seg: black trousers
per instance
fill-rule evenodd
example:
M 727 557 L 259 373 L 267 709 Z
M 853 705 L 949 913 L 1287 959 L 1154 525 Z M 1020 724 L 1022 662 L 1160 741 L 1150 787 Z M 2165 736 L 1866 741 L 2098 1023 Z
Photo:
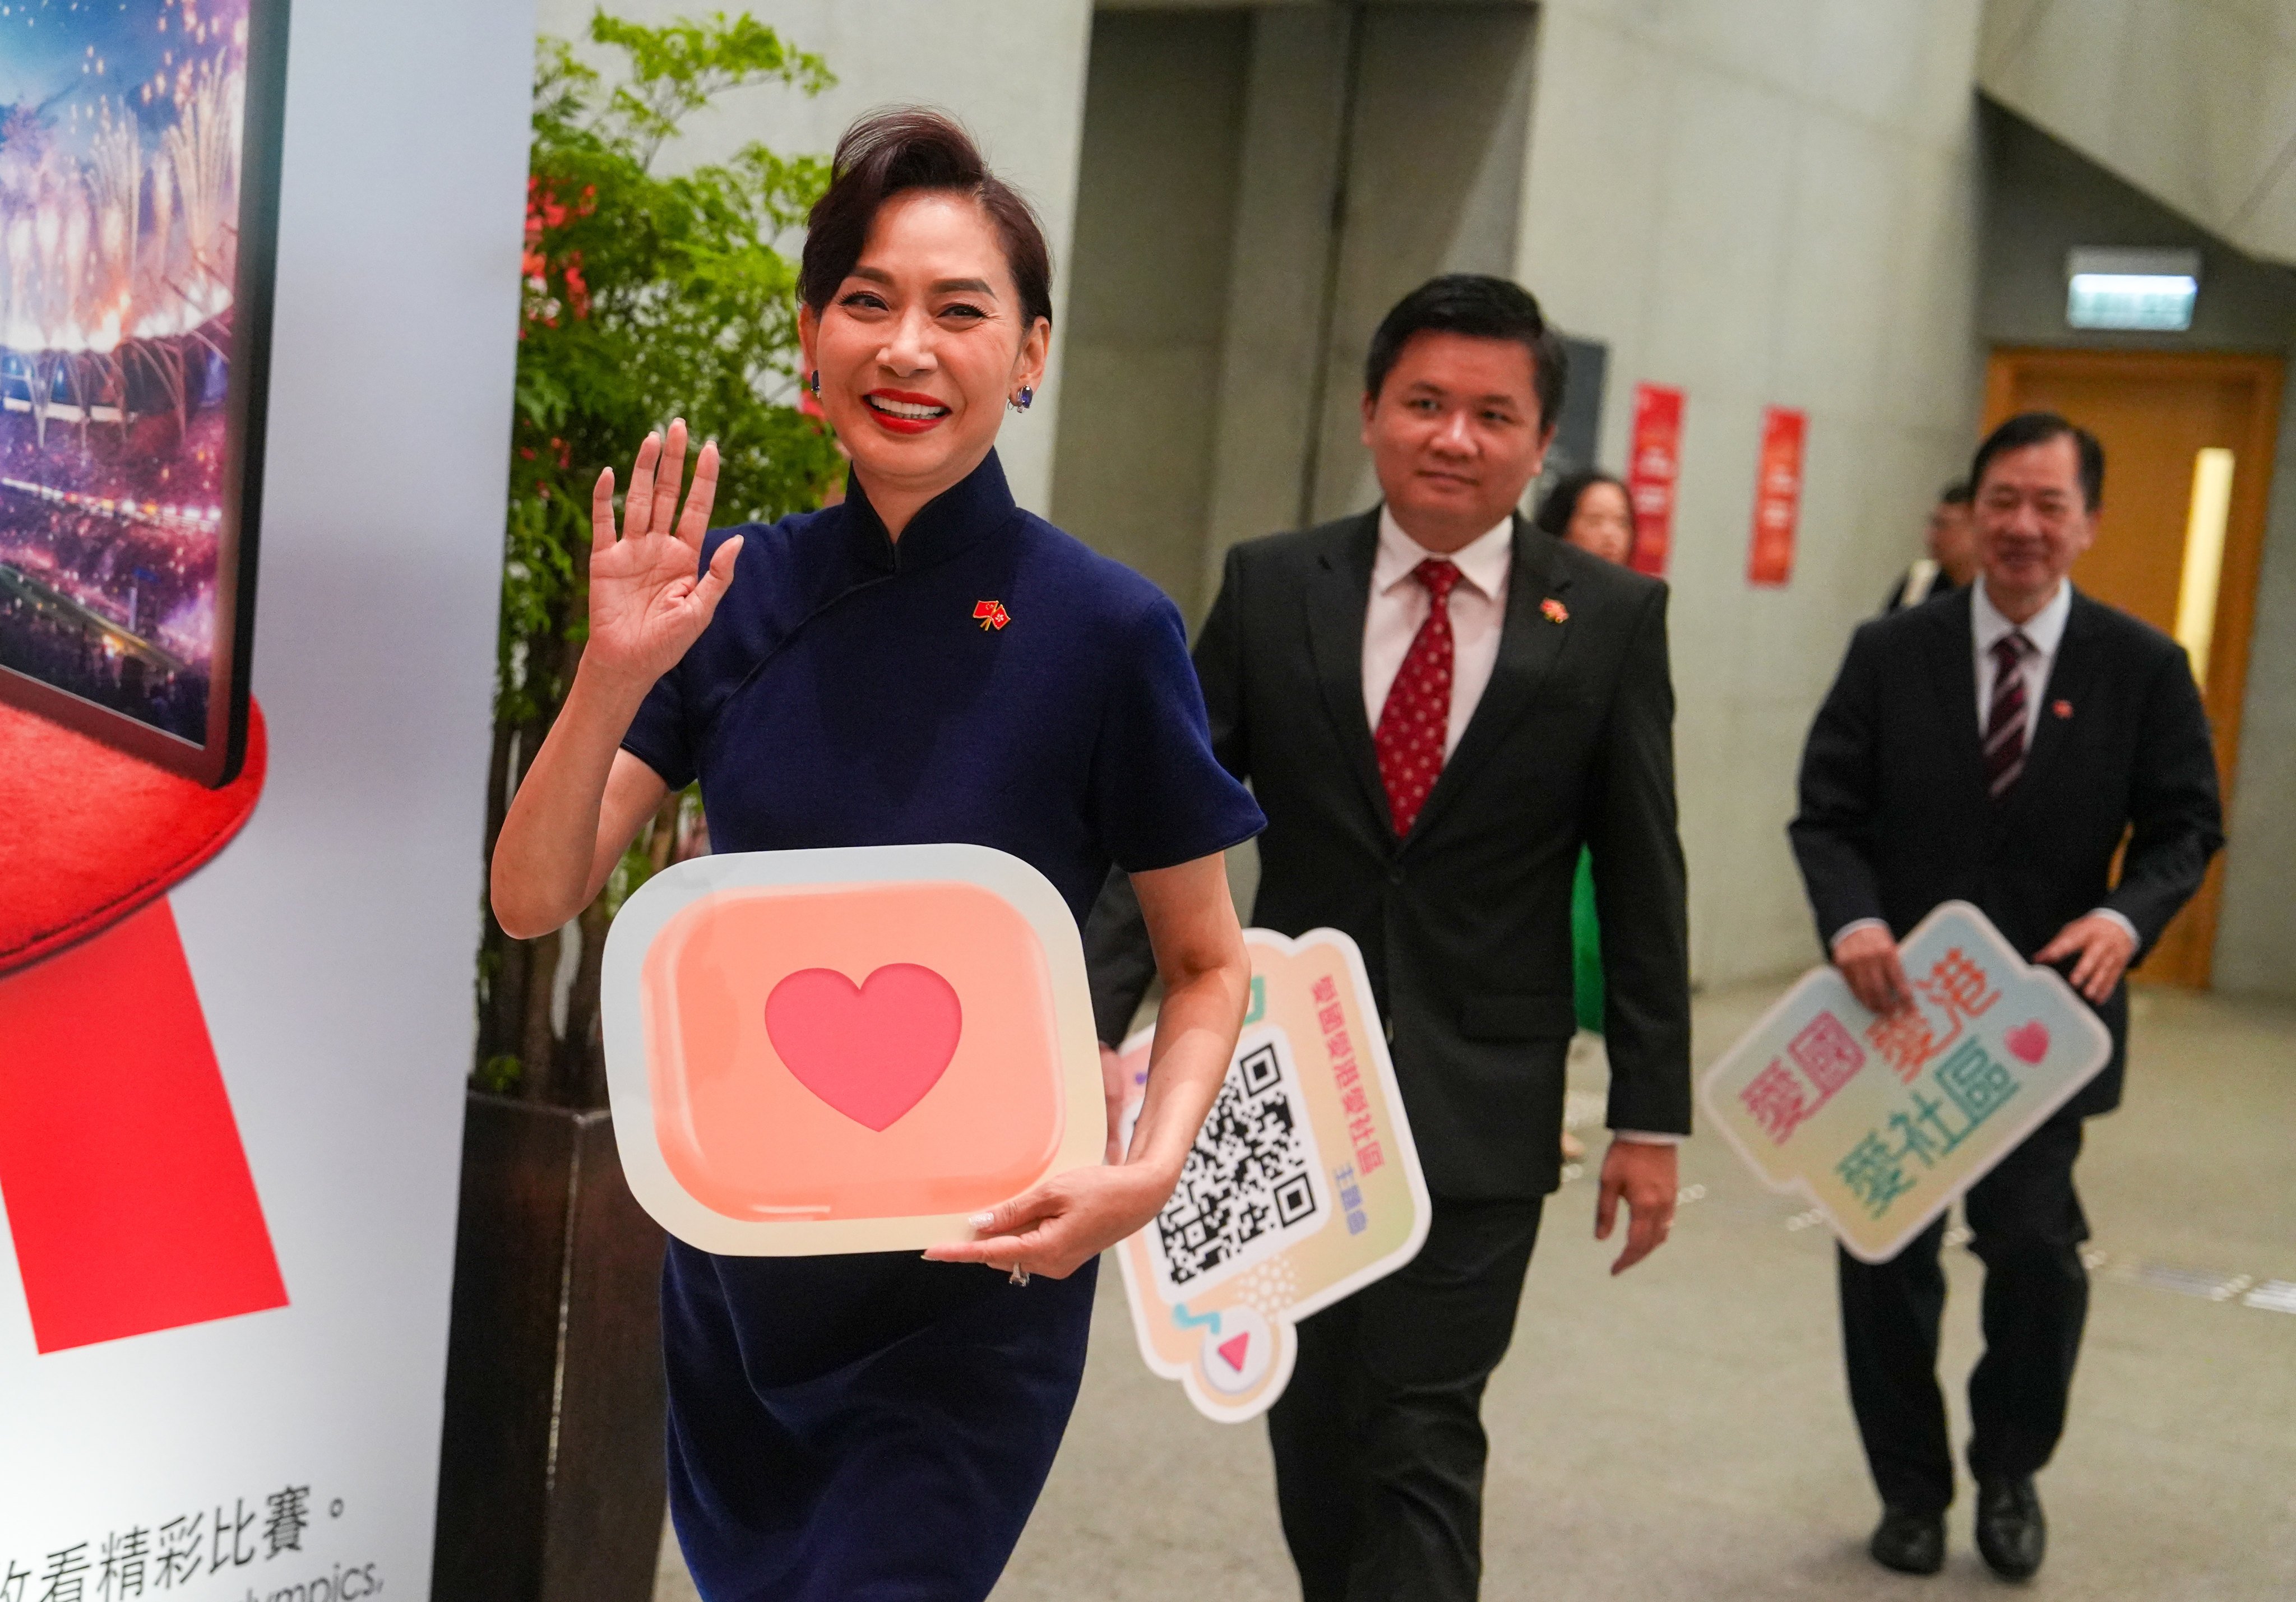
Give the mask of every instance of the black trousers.
M 1488 1447 L 1479 1412 L 1486 1381 L 1508 1348 L 1544 1198 L 1499 1201 L 1435 1201 L 1430 1231 L 1419 1255 L 1402 1269 L 1302 1322 L 1295 1372 L 1268 1417 L 1282 1524 L 1307 1602 L 1472 1602 L 1480 1579 L 1481 1494 Z
M 2027 1476 L 2046 1465 L 2061 1435 L 2088 1300 L 2087 1277 L 2078 1250 L 2089 1233 L 2071 1179 L 2083 1136 L 2079 1119 L 2063 1116 L 2042 1126 L 1966 1194 L 1964 1204 L 1973 1251 L 1986 1267 L 1980 1322 L 1986 1348 L 1968 1383 L 1973 1431 L 1967 1453 L 1970 1469 L 1980 1480 Z M 1946 1220 L 1942 1216 L 1890 1262 L 1874 1266 L 1839 1253 L 1842 1328 L 1851 1401 L 1874 1479 L 1885 1504 L 1914 1512 L 1940 1512 L 1952 1502 L 1955 1480 L 1945 1404 L 1936 1371 L 1946 1282 L 1938 1257 Z

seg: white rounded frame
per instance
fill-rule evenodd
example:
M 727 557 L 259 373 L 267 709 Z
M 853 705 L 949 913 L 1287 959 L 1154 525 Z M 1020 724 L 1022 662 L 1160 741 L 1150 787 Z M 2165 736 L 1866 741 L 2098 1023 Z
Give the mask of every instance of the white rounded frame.
M 1101 1072 L 1080 932 L 1067 905 L 1053 883 L 1029 862 L 989 847 L 939 843 L 711 855 L 673 865 L 652 877 L 628 899 L 610 927 L 602 958 L 602 1024 L 611 1106 L 621 1163 L 636 1200 L 670 1235 L 696 1248 L 725 1255 L 804 1255 L 914 1249 L 977 1237 L 966 1214 L 924 1214 L 880 1218 L 765 1221 L 737 1220 L 701 1203 L 678 1182 L 659 1145 L 647 1053 L 641 971 L 656 938 L 680 912 L 708 895 L 729 890 L 958 883 L 987 890 L 1016 910 L 1037 937 L 1049 970 L 1060 1072 L 1060 1133 L 1053 1157 L 1032 1184 L 1062 1171 L 1101 1164 L 1104 1148 Z

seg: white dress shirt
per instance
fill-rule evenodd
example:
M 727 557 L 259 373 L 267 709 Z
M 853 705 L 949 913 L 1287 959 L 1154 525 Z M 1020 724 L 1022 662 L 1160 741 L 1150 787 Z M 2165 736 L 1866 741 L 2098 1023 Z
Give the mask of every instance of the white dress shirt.
M 1365 620 L 1362 660 L 1363 692 L 1367 721 L 1375 735 L 1384 704 L 1415 637 L 1432 610 L 1431 594 L 1412 575 L 1423 560 L 1448 559 L 1462 575 L 1447 598 L 1454 643 L 1453 682 L 1444 750 L 1447 760 L 1455 750 L 1492 677 L 1503 630 L 1512 564 L 1513 522 L 1512 515 L 1447 557 L 1414 542 L 1382 504 Z M 1676 1145 L 1684 1138 L 1677 1134 L 1613 1130 L 1619 1139 L 1644 1144 Z
M 2068 579 L 2061 581 L 2053 597 L 2021 626 L 2001 613 L 1990 600 L 1986 581 L 1980 577 L 1971 585 L 1972 635 L 1976 683 L 1975 720 L 1981 741 L 1988 728 L 1997 674 L 1993 646 L 2010 633 L 2021 629 L 2033 648 L 2023 656 L 2019 670 L 2024 681 L 2025 726 L 2023 732 L 2024 749 L 2030 754 L 2044 697 L 2070 614 L 2073 589 Z M 1882 919 L 1861 918 L 1845 924 L 1833 934 L 1828 949 L 1835 948 L 1848 934 L 1868 926 L 1887 927 Z M 2102 916 L 2120 924 L 2134 942 L 2142 944 L 2132 921 L 2116 910 L 2099 907 L 2090 916 Z
M 2025 727 L 2023 733 L 2024 750 L 2030 752 L 2035 718 L 2042 708 L 2044 694 L 2070 613 L 2072 591 L 2069 582 L 2061 581 L 2053 598 L 2021 626 L 2003 615 L 1992 604 L 1983 581 L 1972 586 L 1972 634 L 1977 684 L 1976 713 L 1980 739 L 1988 731 L 1997 670 L 1993 650 L 1999 641 L 2020 628 L 2033 648 L 2023 658 L 2020 670 L 2024 682 Z
M 1364 634 L 1362 678 L 1367 720 L 1375 734 L 1384 704 L 1413 642 L 1431 612 L 1431 594 L 1412 575 L 1424 560 L 1450 560 L 1460 571 L 1461 579 L 1447 597 L 1454 644 L 1453 689 L 1444 749 L 1447 760 L 1455 749 L 1492 676 L 1502 633 L 1512 562 L 1513 517 L 1507 518 L 1448 557 L 1416 544 L 1382 505 Z

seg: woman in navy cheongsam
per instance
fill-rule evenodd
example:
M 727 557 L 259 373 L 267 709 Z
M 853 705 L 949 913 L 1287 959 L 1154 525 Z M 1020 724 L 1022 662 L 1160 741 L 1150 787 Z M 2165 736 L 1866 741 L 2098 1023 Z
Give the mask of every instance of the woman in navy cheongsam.
M 1047 1474 L 1080 1382 L 1098 1253 L 1147 1223 L 1168 1195 L 1234 1049 L 1250 980 L 1220 855 L 1262 827 L 1257 805 L 1214 759 L 1178 613 L 1153 586 L 1014 505 L 992 446 L 1006 407 L 1024 412 L 1044 369 L 1051 323 L 1049 258 L 1036 218 L 951 121 L 915 110 L 867 117 L 840 142 L 831 187 L 812 212 L 799 284 L 808 384 L 854 462 L 844 503 L 767 526 L 708 531 L 717 452 L 705 443 L 681 514 L 684 423 L 640 448 L 617 535 L 610 472 L 596 490 L 589 642 L 564 708 L 517 793 L 492 864 L 494 909 L 513 936 L 548 932 L 590 901 L 640 825 L 671 790 L 700 779 L 714 846 L 728 851 L 960 842 L 995 847 L 1034 864 L 1083 919 L 1112 862 L 1134 875 L 1168 984 L 1142 1117 L 1121 1162 L 1062 1173 L 975 1220 L 977 1237 L 915 1253 L 736 1259 L 670 1243 L 662 1281 L 672 1515 L 691 1570 L 709 1602 L 983 1598 L 996 1581 Z

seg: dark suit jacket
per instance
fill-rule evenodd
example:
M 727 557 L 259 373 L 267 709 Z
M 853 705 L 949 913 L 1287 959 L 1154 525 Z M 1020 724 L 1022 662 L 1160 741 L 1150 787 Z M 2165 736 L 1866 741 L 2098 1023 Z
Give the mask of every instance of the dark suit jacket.
M 1983 770 L 1969 589 L 1862 625 L 1808 738 L 1800 780 L 1800 810 L 1789 831 L 1824 942 L 1856 918 L 1882 917 L 1899 939 L 1939 902 L 1955 898 L 1976 904 L 2028 959 L 2070 921 L 2102 907 L 2122 913 L 2139 932 L 2139 960 L 2195 890 L 2222 838 L 2217 775 L 2207 719 L 2181 646 L 2136 618 L 2077 594 L 2035 719 L 2025 769 L 1999 805 L 1988 799 Z M 2068 1106 L 2079 1117 L 2111 1110 L 2120 1100 L 2128 1009 L 2124 985 L 2097 1010 L 2114 1037 L 2112 1062 Z M 2110 872 L 2125 834 L 2128 847 L 2117 885 Z
M 1894 583 L 1882 610 L 1885 614 L 1904 609 L 1906 605 L 1906 593 L 1912 578 L 1911 568 Z M 1923 602 L 1938 599 L 1952 593 L 1958 587 L 1949 574 L 1939 570 L 1923 597 Z
M 1334 926 L 1358 943 L 1390 1033 L 1398 1077 L 1431 1190 L 1457 1198 L 1539 1195 L 1557 1186 L 1566 1047 L 1575 1029 L 1570 900 L 1580 845 L 1591 847 L 1606 972 L 1611 1125 L 1654 1132 L 1688 1132 L 1691 1114 L 1685 876 L 1676 825 L 1665 586 L 1588 555 L 1517 520 L 1505 618 L 1493 678 L 1407 838 L 1395 838 L 1361 688 L 1362 639 L 1377 537 L 1376 513 L 1236 546 L 1194 652 L 1218 759 L 1251 785 L 1267 817 L 1253 923 L 1290 935 Z M 1099 1023 L 1111 1041 L 1130 1019 L 1151 975 L 1144 935 L 1126 886 L 1113 882 L 1086 928 Z M 1568 609 L 1560 623 L 1541 612 L 1550 599 Z

